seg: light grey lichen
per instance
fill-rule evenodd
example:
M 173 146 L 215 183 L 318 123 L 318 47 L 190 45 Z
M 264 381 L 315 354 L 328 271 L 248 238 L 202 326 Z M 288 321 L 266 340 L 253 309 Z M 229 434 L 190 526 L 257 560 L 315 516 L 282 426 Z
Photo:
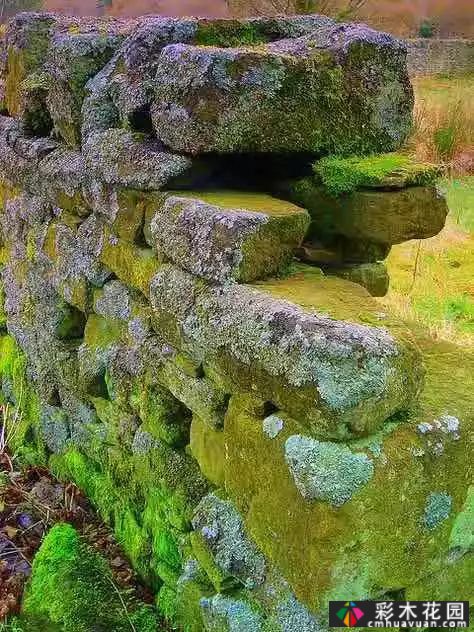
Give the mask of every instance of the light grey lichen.
M 216 565 L 227 574 L 236 578 L 247 588 L 252 589 L 262 584 L 265 578 L 265 572 L 266 566 L 264 557 L 246 535 L 242 519 L 232 503 L 221 499 L 214 494 L 209 494 L 201 501 L 196 509 L 192 522 L 193 528 L 201 534 L 205 543 L 212 555 Z
M 423 520 L 424 524 L 427 529 L 432 530 L 449 517 L 452 507 L 452 497 L 445 492 L 431 492 L 427 498 Z
M 379 415 L 386 419 L 395 401 L 406 397 L 417 381 L 416 372 L 412 374 L 413 384 L 408 383 L 403 357 L 407 350 L 396 342 L 387 329 L 335 320 L 319 313 L 306 311 L 302 307 L 274 297 L 258 288 L 232 284 L 222 287 L 206 287 L 197 292 L 196 282 L 192 276 L 169 266 L 163 266 L 153 280 L 151 286 L 151 304 L 156 313 L 174 317 L 183 332 L 184 342 L 202 359 L 224 352 L 242 364 L 255 366 L 295 387 L 314 385 L 323 404 L 342 415 L 354 407 L 369 407 L 373 424 Z
M 283 420 L 277 415 L 273 414 L 265 418 L 262 423 L 263 431 L 265 435 L 272 439 L 276 438 L 283 428 L 284 424 Z
M 207 630 L 218 632 L 261 632 L 263 622 L 261 616 L 256 611 L 252 610 L 246 602 L 219 594 L 209 598 L 202 598 L 200 603 L 203 619 Z
M 318 500 L 327 502 L 338 507 L 349 501 L 358 490 L 369 482 L 373 475 L 374 468 L 371 459 L 363 453 L 354 453 L 344 445 L 327 442 L 320 442 L 312 438 L 299 435 L 292 435 L 285 443 L 285 458 L 296 485 L 302 496 L 308 500 Z
M 278 630 L 282 632 L 321 632 L 325 629 L 321 625 L 305 606 L 298 601 L 292 594 L 287 600 L 279 604 L 277 608 L 277 621 L 279 626 Z

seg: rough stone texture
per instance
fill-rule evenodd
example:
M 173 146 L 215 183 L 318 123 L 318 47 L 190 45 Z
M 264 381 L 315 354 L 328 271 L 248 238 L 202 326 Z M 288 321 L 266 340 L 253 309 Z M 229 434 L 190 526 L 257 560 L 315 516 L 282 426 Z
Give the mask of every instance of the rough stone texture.
M 310 420 L 318 408 L 326 412 L 321 426 L 331 435 L 346 431 L 348 427 L 360 432 L 393 414 L 419 389 L 420 377 L 417 354 L 407 343 L 396 339 L 384 328 L 333 320 L 325 314 L 325 305 L 318 306 L 316 279 L 309 276 L 302 279 L 290 277 L 275 288 L 261 284 L 257 287 L 234 285 L 218 287 L 199 288 L 192 276 L 171 266 L 163 266 L 152 280 L 150 298 L 154 313 L 153 320 L 156 328 L 175 336 L 176 344 L 202 361 L 217 367 L 227 389 L 234 380 L 245 388 L 258 376 L 263 396 Z M 302 307 L 298 305 L 298 298 L 291 295 L 295 282 L 300 292 L 315 297 Z M 372 306 L 362 300 L 362 305 L 370 310 Z
M 47 92 L 46 103 L 56 131 L 68 145 L 74 148 L 80 145 L 81 139 L 81 112 L 82 104 L 85 94 L 85 85 L 110 59 L 122 39 L 116 35 L 99 33 L 69 34 L 56 35 L 52 40 L 50 50 L 46 64 L 51 86 Z
M 337 507 L 347 502 L 360 487 L 368 483 L 373 474 L 373 465 L 370 459 L 364 454 L 354 454 L 348 448 L 329 443 L 322 443 L 300 435 L 293 435 L 287 441 L 285 447 L 285 457 L 297 487 L 304 499 L 326 501 Z
M 197 508 L 192 523 L 198 539 L 193 541 L 193 549 L 198 559 L 204 554 L 211 555 L 213 562 L 224 575 L 229 575 L 234 577 L 246 587 L 252 589 L 263 583 L 265 579 L 265 560 L 245 534 L 241 517 L 231 503 L 222 500 L 212 494 L 203 499 Z M 204 557 L 200 564 L 206 565 L 207 561 Z M 199 551 L 201 545 L 203 553 Z
M 356 241 L 368 241 L 386 245 L 390 245 L 413 239 L 425 239 L 437 234 L 444 226 L 448 210 L 444 195 L 435 185 L 410 187 L 397 190 L 358 190 L 348 195 L 333 196 L 313 178 L 305 178 L 291 185 L 288 197 L 308 210 L 312 219 L 309 235 L 316 239 L 341 237 Z
M 307 212 L 290 204 L 286 205 L 268 196 L 250 195 L 247 202 L 245 195 L 234 194 L 235 204 L 241 203 L 243 208 L 232 208 L 232 196 L 224 193 L 203 194 L 204 200 L 200 199 L 199 192 L 190 197 L 177 192 L 163 197 L 151 221 L 151 233 L 153 242 L 159 253 L 189 272 L 209 280 L 222 283 L 234 279 L 245 283 L 279 273 L 292 259 L 294 250 L 302 240 L 310 221 Z
M 111 527 L 136 571 L 155 594 L 157 608 L 176 629 L 279 632 L 318 632 L 327 629 L 327 602 L 332 599 L 375 598 L 403 589 L 408 599 L 458 599 L 472 579 L 472 471 L 470 454 L 474 360 L 468 350 L 428 338 L 417 326 L 397 321 L 359 285 L 332 275 L 347 273 L 347 265 L 383 260 L 392 242 L 359 235 L 310 236 L 296 252 L 313 266 L 289 260 L 307 225 L 307 213 L 252 189 L 278 190 L 280 176 L 301 178 L 310 174 L 316 156 L 298 155 L 192 156 L 172 152 L 154 136 L 151 106 L 156 103 L 160 65 L 179 44 L 210 59 L 282 60 L 303 85 L 318 78 L 304 103 L 315 138 L 323 129 L 337 132 L 323 152 L 357 147 L 362 153 L 401 142 L 411 105 L 402 48 L 388 37 L 354 25 L 341 26 L 319 16 L 222 21 L 146 17 L 133 21 L 76 19 L 34 14 L 17 16 L 7 28 L 2 68 L 8 116 L 0 116 L 0 275 L 0 396 L 19 420 L 10 448 L 20 462 L 47 464 L 58 478 L 77 483 Z M 206 191 L 191 182 L 197 173 L 216 190 L 210 162 L 245 191 Z M 164 213 L 162 204 L 178 198 L 192 214 L 191 227 Z M 246 96 L 265 93 L 276 74 L 249 73 L 256 92 L 244 90 Z M 375 116 L 363 136 L 350 121 L 357 111 L 361 121 Z M 352 164 L 365 158 L 326 157 L 327 161 Z M 349 268 L 363 284 L 365 266 Z M 371 97 L 359 87 L 371 76 Z M 327 103 L 326 96 L 344 94 L 346 100 Z M 417 196 L 418 180 L 402 191 Z M 387 156 L 370 157 L 369 162 L 386 163 Z M 299 122 L 281 118 L 294 131 Z M 238 232 L 227 225 L 238 216 Z
M 283 40 L 264 47 L 240 49 L 207 48 L 180 44 L 169 45 L 162 51 L 155 79 L 155 93 L 151 111 L 157 137 L 174 150 L 194 154 L 205 152 L 292 152 L 296 151 L 354 153 L 367 151 L 371 145 L 373 151 L 391 150 L 400 145 L 408 133 L 412 96 L 404 63 L 406 53 L 404 47 L 390 36 L 380 34 L 360 25 L 331 25 L 316 30 L 309 36 L 294 40 Z M 368 71 L 378 80 L 364 81 Z M 341 119 L 344 120 L 344 137 L 340 132 Z
M 113 129 L 100 133 L 90 134 L 84 148 L 86 162 L 91 174 L 98 180 L 110 185 L 118 185 L 145 190 L 163 188 L 169 181 L 185 172 L 191 166 L 191 162 L 188 158 L 163 151 L 161 145 L 153 141 L 143 142 L 138 142 L 134 134 L 124 130 Z
M 427 38 L 419 38 L 407 40 L 408 54 L 407 58 L 408 68 L 411 75 L 425 75 L 456 74 L 461 75 L 465 73 L 471 73 L 474 66 L 474 41 L 471 39 L 449 39 Z

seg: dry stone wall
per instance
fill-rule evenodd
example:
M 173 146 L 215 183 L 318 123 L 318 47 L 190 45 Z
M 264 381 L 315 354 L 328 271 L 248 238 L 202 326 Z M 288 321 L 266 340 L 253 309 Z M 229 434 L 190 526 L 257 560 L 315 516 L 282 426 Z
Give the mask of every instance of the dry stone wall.
M 456 75 L 469 74 L 474 71 L 474 40 L 470 39 L 420 39 L 415 39 L 407 40 L 408 48 L 408 67 L 411 75 L 434 75 L 441 74 Z
M 367 598 L 401 592 L 416 600 L 435 582 L 452 599 L 469 571 L 469 517 L 472 513 L 465 468 L 468 461 L 469 405 L 463 390 L 442 392 L 442 368 L 466 380 L 456 354 L 434 350 L 420 330 L 391 316 L 369 295 L 386 291 L 386 275 L 382 262 L 392 243 L 435 235 L 443 226 L 447 209 L 434 183 L 438 170 L 390 153 L 401 145 L 409 129 L 413 100 L 403 45 L 362 25 L 337 25 L 319 16 L 238 21 L 176 20 L 150 17 L 135 21 L 80 20 L 45 14 L 20 14 L 8 25 L 3 44 L 4 113 L 0 118 L 0 143 L 3 312 L 1 316 L 0 369 L 3 398 L 20 411 L 21 424 L 13 446 L 22 460 L 47 463 L 57 475 L 76 481 L 111 525 L 137 571 L 156 593 L 157 607 L 178 629 L 295 632 L 326 629 L 328 599 Z

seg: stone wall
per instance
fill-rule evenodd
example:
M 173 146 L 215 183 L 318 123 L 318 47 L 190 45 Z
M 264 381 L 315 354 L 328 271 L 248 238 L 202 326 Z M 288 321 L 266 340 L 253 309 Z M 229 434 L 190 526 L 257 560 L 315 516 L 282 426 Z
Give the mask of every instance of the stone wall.
M 139 574 L 155 593 L 158 610 L 179 629 L 284 632 L 319 631 L 327 626 L 327 600 L 402 595 L 409 599 L 464 597 L 470 567 L 472 496 L 468 494 L 469 434 L 473 421 L 470 394 L 474 363 L 450 346 L 431 341 L 419 327 L 396 319 L 369 295 L 387 290 L 383 259 L 394 242 L 434 235 L 443 227 L 447 208 L 434 183 L 439 171 L 395 154 L 371 155 L 398 149 L 408 132 L 413 101 L 403 45 L 360 25 L 338 25 L 318 16 L 225 22 L 147 18 L 136 22 L 79 20 L 24 13 L 9 24 L 3 44 L 4 105 L 0 123 L 2 299 L 0 357 L 2 397 L 18 420 L 11 447 L 22 461 L 47 464 L 58 476 L 78 483 L 110 525 Z
M 474 72 L 474 40 L 462 39 L 427 39 L 419 38 L 407 40 L 408 48 L 408 66 L 411 75 L 466 74 Z

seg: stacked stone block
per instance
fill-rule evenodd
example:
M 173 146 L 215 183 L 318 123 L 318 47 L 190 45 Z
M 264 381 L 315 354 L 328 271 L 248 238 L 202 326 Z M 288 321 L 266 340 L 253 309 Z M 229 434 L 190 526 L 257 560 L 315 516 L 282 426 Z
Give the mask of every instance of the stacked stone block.
M 14 448 L 23 460 L 47 463 L 57 475 L 76 481 L 111 525 L 136 569 L 156 594 L 157 607 L 178 629 L 295 632 L 325 629 L 329 599 L 373 598 L 401 591 L 409 598 L 425 598 L 436 583 L 439 598 L 457 599 L 472 568 L 467 464 L 472 413 L 467 393 L 458 386 L 473 374 L 474 361 L 433 343 L 415 327 L 393 318 L 358 284 L 324 272 L 314 251 L 325 251 L 340 266 L 351 252 L 381 252 L 403 239 L 434 235 L 444 225 L 445 205 L 435 196 L 432 168 L 416 166 L 368 179 L 349 159 L 352 188 L 346 198 L 328 197 L 336 181 L 319 168 L 294 184 L 276 178 L 239 191 L 195 186 L 213 182 L 216 164 L 230 154 L 258 156 L 260 160 L 306 158 L 309 166 L 327 154 L 366 154 L 397 149 L 408 132 L 412 98 L 401 44 L 359 25 L 337 25 L 319 16 L 231 21 L 144 19 L 135 22 L 78 20 L 41 14 L 22 14 L 9 23 L 4 41 L 5 114 L 0 118 L 2 265 L 4 308 L 0 346 L 2 396 L 22 413 Z M 267 194 L 281 189 L 301 206 Z M 359 254 L 354 261 L 365 264 L 383 257 Z M 458 376 L 444 392 L 444 372 Z M 395 212 L 398 233 L 385 226 Z M 374 188 L 380 203 L 365 202 Z

